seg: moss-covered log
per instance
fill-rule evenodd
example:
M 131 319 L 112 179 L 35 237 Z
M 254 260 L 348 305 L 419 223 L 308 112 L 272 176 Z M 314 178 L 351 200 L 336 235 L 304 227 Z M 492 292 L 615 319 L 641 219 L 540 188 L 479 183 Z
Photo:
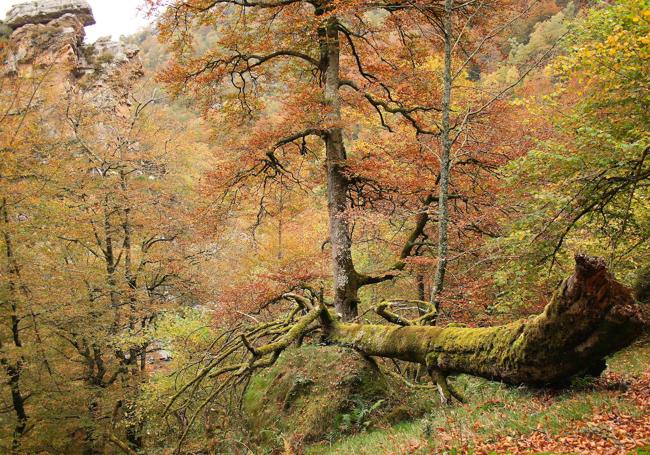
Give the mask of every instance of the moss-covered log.
M 354 348 L 368 355 L 392 358 L 425 364 L 431 371 L 449 374 L 465 373 L 516 384 L 549 384 L 562 382 L 575 375 L 602 369 L 603 358 L 629 345 L 641 332 L 643 322 L 639 308 L 629 289 L 617 282 L 607 270 L 602 260 L 579 255 L 576 259 L 576 272 L 561 284 L 542 314 L 505 325 L 485 328 L 370 325 L 333 322 L 327 324 L 327 336 L 330 342 Z

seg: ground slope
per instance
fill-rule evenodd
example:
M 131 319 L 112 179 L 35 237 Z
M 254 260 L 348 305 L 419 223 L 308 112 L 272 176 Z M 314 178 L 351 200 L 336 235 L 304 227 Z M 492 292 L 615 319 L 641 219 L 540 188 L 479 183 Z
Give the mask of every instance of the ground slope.
M 601 379 L 592 381 L 582 380 L 569 388 L 561 390 L 517 388 L 466 376 L 459 377 L 454 383 L 468 396 L 468 404 L 445 408 L 436 408 L 425 418 L 355 435 L 342 440 L 335 444 L 315 444 L 308 448 L 307 454 L 443 454 L 537 453 L 552 454 L 609 454 L 650 453 L 650 337 L 646 336 L 629 348 L 608 359 L 608 368 Z

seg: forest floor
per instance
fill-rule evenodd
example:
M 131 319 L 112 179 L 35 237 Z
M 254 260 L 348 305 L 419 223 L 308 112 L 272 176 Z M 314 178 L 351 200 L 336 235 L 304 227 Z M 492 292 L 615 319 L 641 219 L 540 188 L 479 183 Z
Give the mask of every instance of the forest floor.
M 436 407 L 423 417 L 414 421 L 376 428 L 340 439 L 332 444 L 319 443 L 306 449 L 308 455 L 359 454 L 521 454 L 629 454 L 650 455 L 650 336 L 646 336 L 632 346 L 608 359 L 608 368 L 600 379 L 575 381 L 571 387 L 560 390 L 517 388 L 467 376 L 460 376 L 453 381 L 467 399 L 467 404 L 448 407 Z

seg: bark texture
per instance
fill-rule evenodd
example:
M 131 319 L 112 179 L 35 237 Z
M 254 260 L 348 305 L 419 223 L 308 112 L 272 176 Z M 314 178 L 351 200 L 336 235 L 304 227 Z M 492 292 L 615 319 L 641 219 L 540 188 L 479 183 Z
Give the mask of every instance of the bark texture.
M 641 333 L 644 323 L 638 306 L 629 289 L 618 283 L 606 269 L 604 260 L 577 255 L 575 273 L 561 284 L 542 314 L 500 326 L 481 328 L 369 325 L 343 323 L 332 321 L 328 328 L 329 341 L 354 348 L 368 355 L 392 358 L 424 364 L 431 370 L 452 374 L 465 373 L 515 384 L 523 383 L 536 385 L 560 383 L 573 376 L 590 372 L 602 365 L 605 357 L 629 345 Z
M 452 49 L 453 43 L 452 28 L 453 0 L 445 0 L 445 10 L 443 18 L 444 44 L 443 100 L 442 107 L 441 142 L 440 171 L 440 177 L 438 203 L 438 262 L 433 284 L 432 301 L 438 309 L 439 303 L 437 298 L 444 288 L 444 282 L 448 259 L 449 190 L 451 167 L 451 152 L 452 144 L 450 118 L 453 75 L 452 74 Z
M 341 124 L 340 75 L 340 43 L 336 17 L 330 17 L 321 29 L 321 47 L 325 64 L 325 79 L 324 96 L 329 109 L 328 116 L 328 129 L 325 136 L 328 189 L 329 232 L 332 251 L 332 264 L 336 311 L 345 320 L 352 320 L 357 316 L 358 292 L 357 274 L 352 259 L 352 242 L 349 224 L 346 218 L 348 180 L 344 173 L 346 154 Z

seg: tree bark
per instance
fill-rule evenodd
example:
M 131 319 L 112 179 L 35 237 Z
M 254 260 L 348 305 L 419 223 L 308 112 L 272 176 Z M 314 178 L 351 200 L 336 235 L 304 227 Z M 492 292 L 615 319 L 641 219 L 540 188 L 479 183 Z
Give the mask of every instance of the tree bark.
M 444 281 L 448 259 L 448 235 L 449 213 L 448 203 L 449 195 L 449 186 L 451 167 L 450 155 L 452 146 L 450 120 L 452 85 L 452 28 L 453 0 L 445 0 L 445 9 L 443 19 L 444 59 L 443 82 L 443 91 L 441 135 L 440 181 L 438 199 L 439 204 L 438 213 L 438 259 L 431 298 L 435 306 L 439 308 L 438 296 L 444 290 Z
M 336 17 L 330 17 L 323 26 L 321 36 L 321 47 L 325 64 L 325 86 L 324 90 L 325 100 L 328 109 L 327 118 L 327 131 L 325 137 L 328 190 L 329 233 L 332 250 L 332 264 L 336 312 L 346 321 L 354 319 L 358 313 L 358 281 L 352 258 L 352 242 L 349 224 L 346 218 L 348 180 L 343 171 L 346 155 L 341 124 L 341 103 L 339 91 L 340 81 L 340 43 Z
M 605 357 L 629 345 L 641 332 L 644 324 L 639 308 L 629 289 L 620 284 L 607 271 L 603 260 L 577 255 L 575 273 L 561 284 L 542 314 L 500 326 L 482 328 L 370 325 L 342 323 L 332 320 L 325 326 L 329 342 L 354 348 L 367 355 L 399 359 L 425 365 L 432 371 L 440 372 L 445 375 L 465 373 L 510 383 L 538 385 L 560 383 L 575 375 L 587 373 L 603 363 Z

